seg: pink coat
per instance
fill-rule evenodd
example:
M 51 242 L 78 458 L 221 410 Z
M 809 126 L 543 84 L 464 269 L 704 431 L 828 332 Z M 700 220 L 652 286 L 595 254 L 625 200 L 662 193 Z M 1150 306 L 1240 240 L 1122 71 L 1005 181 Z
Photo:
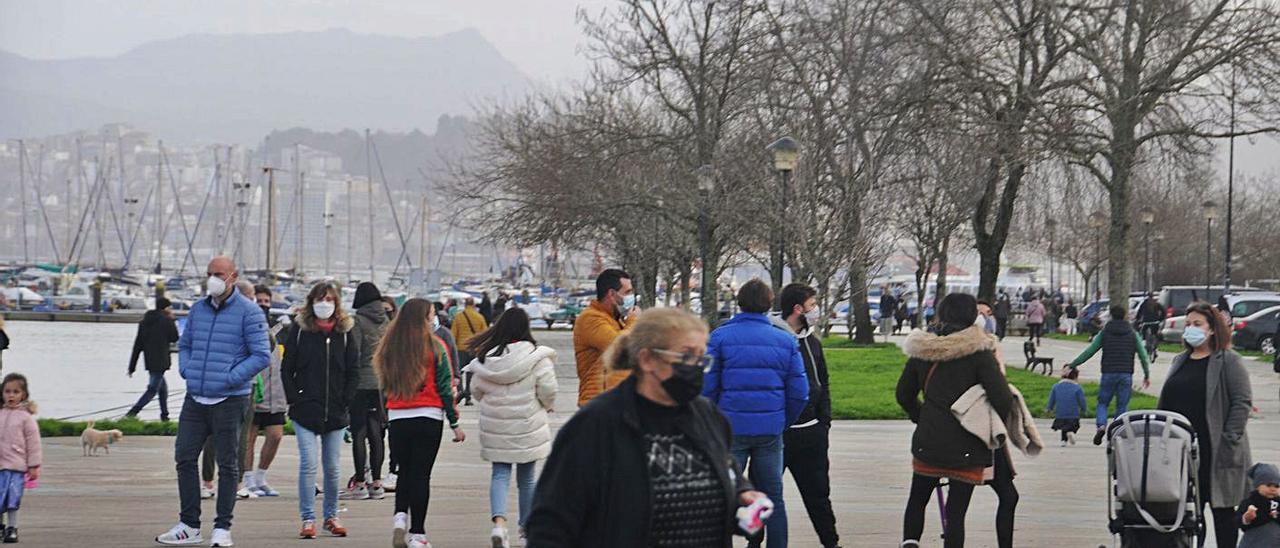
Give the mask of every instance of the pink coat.
M 0 470 L 7 470 L 23 472 L 42 464 L 42 451 L 39 430 L 31 405 L 24 405 L 16 408 L 0 407 Z
M 1028 324 L 1043 324 L 1045 321 L 1046 310 L 1043 304 L 1039 301 L 1033 301 L 1026 307 L 1026 320 Z

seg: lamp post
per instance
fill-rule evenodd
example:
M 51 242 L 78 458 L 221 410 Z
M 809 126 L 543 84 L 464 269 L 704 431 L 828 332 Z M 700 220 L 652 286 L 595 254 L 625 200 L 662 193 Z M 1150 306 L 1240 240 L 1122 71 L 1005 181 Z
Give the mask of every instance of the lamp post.
M 1094 289 L 1095 293 L 1100 292 L 1101 239 L 1101 229 L 1106 225 L 1106 218 L 1104 214 L 1099 211 L 1095 211 L 1088 216 L 1088 226 L 1095 231 L 1095 258 L 1096 262 L 1094 279 L 1095 277 Z M 1086 291 L 1086 299 L 1089 297 Z M 1088 285 L 1086 278 L 1086 286 Z
M 323 215 L 325 235 L 325 265 L 324 272 L 327 276 L 330 272 L 328 268 L 332 268 L 331 257 L 331 237 L 332 221 L 335 216 L 335 214 L 327 210 Z M 326 208 L 329 206 L 326 202 Z
M 1162 243 L 1165 239 L 1165 233 L 1161 230 L 1157 230 L 1152 234 L 1152 239 L 1156 242 L 1156 246 L 1154 254 L 1152 267 L 1153 273 L 1153 278 L 1157 277 L 1154 271 L 1158 270 L 1158 266 L 1160 263 L 1160 250 L 1162 246 Z
M 699 249 L 701 268 L 701 284 L 700 291 L 702 303 L 702 313 L 708 324 L 713 326 L 717 323 L 716 304 L 716 294 L 711 289 L 715 281 L 715 269 L 710 263 L 710 214 L 709 210 L 711 195 L 715 187 L 715 175 L 712 166 L 705 164 L 695 169 L 695 174 L 699 196 L 698 225 Z
M 775 233 L 777 254 L 776 260 L 772 266 L 772 278 L 775 295 L 774 304 L 775 309 L 780 309 L 780 298 L 784 275 L 786 258 L 786 241 L 787 237 L 785 217 L 788 205 L 788 189 L 790 176 L 796 166 L 799 149 L 798 143 L 792 138 L 785 135 L 767 146 L 767 150 L 772 154 L 774 169 L 780 174 L 781 182 L 781 193 L 779 218 L 783 220 Z
M 1054 244 L 1057 221 L 1054 219 L 1046 219 L 1045 223 L 1049 239 L 1049 257 L 1050 267 L 1049 272 L 1050 284 L 1050 296 L 1056 293 L 1058 288 L 1055 284 Z
M 1211 200 L 1207 200 L 1202 205 L 1203 214 L 1206 221 L 1206 262 L 1205 267 L 1206 271 L 1205 280 L 1205 286 L 1206 290 L 1205 297 L 1208 299 L 1211 283 L 1212 229 L 1212 225 L 1218 214 L 1217 203 Z
M 1154 222 L 1155 212 L 1151 207 L 1142 207 L 1139 212 L 1140 221 L 1144 226 L 1145 230 L 1144 237 L 1144 269 L 1145 289 L 1148 294 L 1152 291 L 1152 276 L 1151 253 L 1150 240 L 1151 242 L 1151 227 Z

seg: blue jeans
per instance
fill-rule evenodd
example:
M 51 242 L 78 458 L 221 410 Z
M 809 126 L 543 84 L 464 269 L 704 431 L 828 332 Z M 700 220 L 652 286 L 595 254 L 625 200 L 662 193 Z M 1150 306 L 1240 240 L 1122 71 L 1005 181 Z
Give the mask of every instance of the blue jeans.
M 783 488 L 782 477 L 784 465 L 784 450 L 783 435 L 773 436 L 733 436 L 731 450 L 737 462 L 745 473 L 749 468 L 749 478 L 755 488 L 765 493 L 775 505 L 772 516 L 765 521 L 766 542 L 768 548 L 785 548 L 788 543 L 787 518 L 783 498 Z
M 1115 396 L 1117 400 L 1115 417 L 1127 412 L 1132 390 L 1132 373 L 1102 373 L 1098 393 L 1098 402 L 1096 412 L 1096 423 L 1099 428 L 1103 427 L 1107 424 L 1108 410 L 1112 397 Z
M 128 413 L 130 415 L 137 415 L 154 397 L 159 396 L 160 418 L 165 421 L 169 420 L 168 403 L 167 405 L 168 393 L 167 383 L 163 372 L 149 372 L 149 381 L 145 391 Z
M 315 520 L 315 480 L 317 464 L 317 449 L 322 453 L 323 479 L 323 511 L 324 519 L 336 518 L 338 513 L 340 470 L 339 465 L 340 451 L 343 446 L 343 430 L 339 429 L 323 434 L 318 434 L 309 430 L 295 422 L 294 427 L 298 444 L 300 461 L 298 479 L 299 511 L 303 521 Z
M 491 516 L 506 518 L 507 510 L 507 496 L 513 465 L 510 463 L 492 462 L 492 469 L 490 491 L 490 498 Z M 536 472 L 536 461 L 516 464 L 519 511 L 519 518 L 518 525 L 524 527 L 533 502 L 537 479 Z

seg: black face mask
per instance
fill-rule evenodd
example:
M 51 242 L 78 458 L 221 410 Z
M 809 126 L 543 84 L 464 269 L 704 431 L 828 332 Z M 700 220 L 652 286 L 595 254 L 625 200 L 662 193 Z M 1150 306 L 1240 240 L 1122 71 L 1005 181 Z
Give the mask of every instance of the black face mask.
M 702 393 L 704 374 L 702 367 L 672 364 L 673 375 L 660 383 L 669 396 L 679 405 L 683 406 L 694 400 Z
M 270 318 L 271 314 L 270 313 L 271 308 L 268 306 L 264 306 L 260 305 L 260 308 L 267 317 Z

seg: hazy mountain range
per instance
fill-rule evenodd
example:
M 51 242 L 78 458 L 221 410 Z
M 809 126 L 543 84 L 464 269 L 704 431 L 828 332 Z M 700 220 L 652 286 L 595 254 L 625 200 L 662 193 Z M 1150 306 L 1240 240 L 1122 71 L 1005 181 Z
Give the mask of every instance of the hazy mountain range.
M 258 144 L 270 131 L 301 127 L 324 131 L 370 128 L 397 132 L 434 128 L 442 115 L 469 114 L 477 101 L 518 96 L 528 90 L 527 78 L 474 29 L 434 37 L 406 38 L 361 34 L 339 29 L 325 31 L 248 35 L 192 35 L 145 44 L 116 57 L 55 60 L 35 60 L 0 51 L 0 138 L 35 137 L 97 127 L 109 122 L 125 122 L 165 138 L 189 143 L 212 142 Z

